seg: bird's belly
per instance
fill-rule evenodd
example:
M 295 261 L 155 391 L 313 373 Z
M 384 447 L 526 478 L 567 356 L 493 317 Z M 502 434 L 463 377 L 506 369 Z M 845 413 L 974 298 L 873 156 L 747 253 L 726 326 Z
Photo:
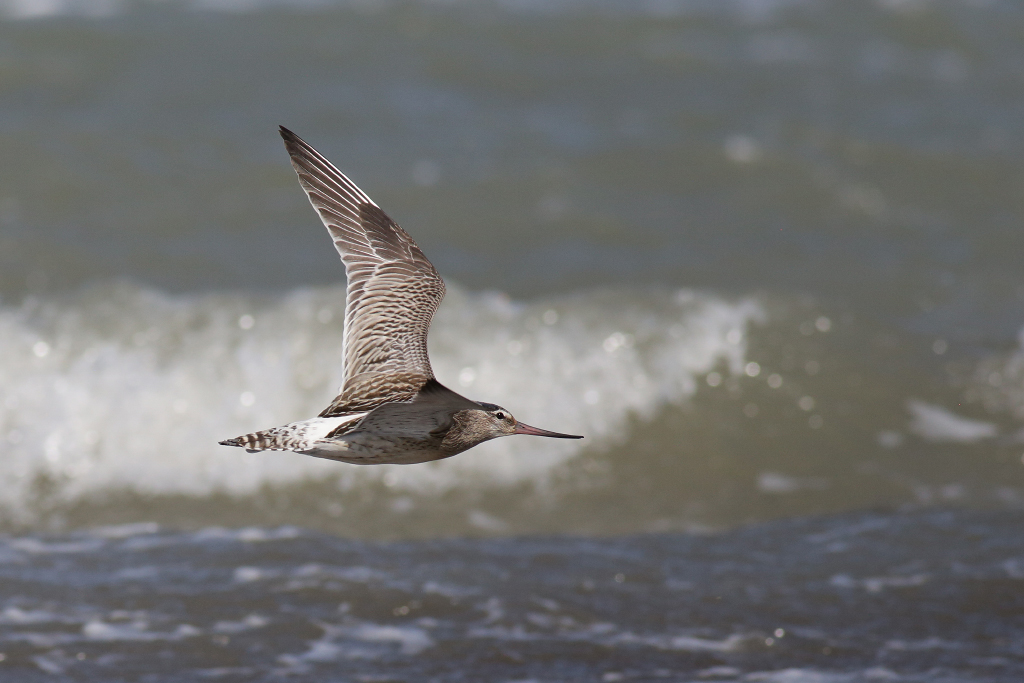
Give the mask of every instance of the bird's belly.
M 439 449 L 440 443 L 432 439 L 422 439 L 389 435 L 380 436 L 362 432 L 354 432 L 335 439 L 315 441 L 310 448 L 299 452 L 311 456 L 354 464 L 414 464 L 428 462 L 451 456 Z

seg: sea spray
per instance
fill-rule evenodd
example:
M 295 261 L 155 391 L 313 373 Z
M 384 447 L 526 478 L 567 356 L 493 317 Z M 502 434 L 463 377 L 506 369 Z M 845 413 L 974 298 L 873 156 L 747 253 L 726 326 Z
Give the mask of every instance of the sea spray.
M 288 453 L 248 454 L 216 445 L 222 438 L 315 415 L 331 400 L 342 380 L 343 288 L 302 289 L 277 295 L 238 293 L 173 296 L 125 283 L 98 286 L 58 298 L 34 298 L 0 309 L 0 438 L 6 458 L 0 481 L 0 501 L 15 517 L 28 514 L 40 483 L 66 503 L 122 490 L 144 495 L 206 496 L 218 492 L 244 496 L 261 488 L 335 477 L 344 489 L 369 480 L 382 480 L 391 488 L 429 494 L 466 486 L 505 487 L 542 480 L 585 446 L 527 438 L 502 439 L 486 445 L 480 454 L 420 467 L 350 467 Z M 596 290 L 520 303 L 498 293 L 472 293 L 453 286 L 433 325 L 430 343 L 435 373 L 442 382 L 474 399 L 499 402 L 525 421 L 586 435 L 585 447 L 601 450 L 624 439 L 629 418 L 649 419 L 663 407 L 683 401 L 695 391 L 698 377 L 716 367 L 738 373 L 743 368 L 748 326 L 765 315 L 753 298 L 736 302 L 685 290 Z

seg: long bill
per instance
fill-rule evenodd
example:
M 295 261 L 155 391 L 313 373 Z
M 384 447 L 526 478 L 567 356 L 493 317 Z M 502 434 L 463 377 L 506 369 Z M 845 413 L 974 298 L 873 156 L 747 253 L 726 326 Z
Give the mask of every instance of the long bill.
M 554 432 L 533 427 L 520 422 L 516 424 L 513 434 L 519 434 L 568 439 L 580 439 L 584 438 L 583 436 L 571 435 Z

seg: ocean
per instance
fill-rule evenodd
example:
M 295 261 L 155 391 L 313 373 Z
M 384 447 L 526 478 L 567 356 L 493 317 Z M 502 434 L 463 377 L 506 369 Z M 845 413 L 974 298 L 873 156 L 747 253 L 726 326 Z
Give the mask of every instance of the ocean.
M 0 0 L 0 627 L 0 681 L 530 681 L 1009 682 L 1023 679 L 1024 334 L 1024 7 L 1007 0 L 138 0 Z M 449 284 L 430 333 L 430 355 L 439 381 L 476 400 L 500 404 L 529 425 L 586 436 L 582 442 L 508 437 L 432 465 L 355 467 L 288 453 L 246 453 L 217 441 L 318 414 L 340 386 L 345 282 L 338 256 L 295 179 L 276 129 L 285 124 L 324 153 L 413 236 Z

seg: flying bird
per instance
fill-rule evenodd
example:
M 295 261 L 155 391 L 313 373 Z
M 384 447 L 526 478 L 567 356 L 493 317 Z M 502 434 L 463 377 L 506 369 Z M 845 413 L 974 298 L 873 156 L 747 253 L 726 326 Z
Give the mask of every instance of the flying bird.
M 495 404 L 473 401 L 441 385 L 433 375 L 427 352 L 427 337 L 431 320 L 445 293 L 444 282 L 412 238 L 364 193 L 310 145 L 282 125 L 280 132 L 300 183 L 328 231 L 344 265 L 347 279 L 346 306 L 343 340 L 343 383 L 338 397 L 317 417 L 221 441 L 222 445 L 243 447 L 250 452 L 269 450 L 288 451 L 354 464 L 413 464 L 448 458 L 498 436 L 525 435 L 575 439 L 584 437 L 542 430 L 520 422 L 507 410 Z

